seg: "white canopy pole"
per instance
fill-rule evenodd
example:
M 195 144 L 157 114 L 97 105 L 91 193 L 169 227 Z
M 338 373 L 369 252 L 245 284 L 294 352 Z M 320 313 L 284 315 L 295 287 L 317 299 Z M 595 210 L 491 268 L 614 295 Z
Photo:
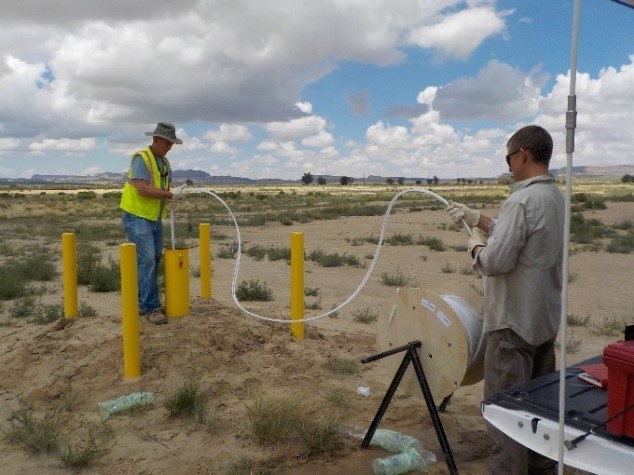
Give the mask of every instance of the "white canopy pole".
M 571 53 L 570 86 L 565 126 L 567 130 L 566 141 L 566 153 L 567 157 L 565 202 L 564 241 L 562 272 L 562 301 L 560 322 L 560 367 L 559 390 L 559 423 L 558 446 L 558 475 L 563 475 L 564 465 L 564 440 L 566 381 L 566 368 L 567 324 L 569 260 L 571 209 L 572 177 L 572 167 L 574 147 L 574 136 L 576 124 L 576 97 L 575 93 L 580 9 L 580 0 L 575 0 L 573 12 L 572 42 Z

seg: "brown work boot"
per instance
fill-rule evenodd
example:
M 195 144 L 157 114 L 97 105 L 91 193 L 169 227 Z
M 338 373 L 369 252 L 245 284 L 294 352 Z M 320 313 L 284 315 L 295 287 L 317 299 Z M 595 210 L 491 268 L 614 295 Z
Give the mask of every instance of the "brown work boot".
M 151 323 L 155 324 L 156 325 L 166 324 L 167 323 L 167 319 L 165 315 L 159 310 L 156 310 L 151 312 L 144 314 L 145 318 Z

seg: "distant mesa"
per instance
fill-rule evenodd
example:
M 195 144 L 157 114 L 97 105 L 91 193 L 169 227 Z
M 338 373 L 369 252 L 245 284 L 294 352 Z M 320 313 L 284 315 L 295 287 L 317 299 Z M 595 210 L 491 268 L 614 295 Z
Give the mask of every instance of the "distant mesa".
M 93 175 L 46 175 L 36 174 L 29 178 L 0 178 L 0 184 L 25 184 L 29 185 L 46 184 L 101 185 L 123 185 L 127 178 L 125 173 L 105 172 Z M 212 175 L 202 170 L 173 170 L 173 177 L 175 182 L 180 183 L 190 179 L 195 185 L 216 185 L 214 186 L 241 184 L 266 185 L 296 184 L 301 183 L 301 175 L 295 180 L 273 179 L 254 179 L 225 175 Z M 634 165 L 618 165 L 614 166 L 577 166 L 572 168 L 572 174 L 577 177 L 615 179 L 620 180 L 625 174 L 634 175 Z M 355 183 L 385 183 L 390 178 L 395 180 L 400 177 L 392 177 L 372 175 L 362 178 L 351 177 Z M 320 177 L 326 179 L 326 183 L 331 184 L 339 183 L 341 176 L 335 175 L 323 175 L 313 174 L 315 184 Z M 404 177 L 405 185 L 413 185 L 417 182 L 425 186 L 429 177 Z M 565 179 L 566 167 L 558 169 L 552 169 L 551 173 L 561 179 Z M 497 177 L 461 177 L 475 180 L 492 181 L 508 175 L 507 173 Z M 441 183 L 454 183 L 457 178 L 440 178 Z

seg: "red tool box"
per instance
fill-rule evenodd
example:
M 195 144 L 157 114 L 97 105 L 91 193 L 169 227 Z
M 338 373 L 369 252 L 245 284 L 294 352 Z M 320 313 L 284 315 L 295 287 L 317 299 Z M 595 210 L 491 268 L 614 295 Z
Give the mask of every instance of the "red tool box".
M 607 345 L 603 352 L 603 360 L 608 369 L 608 380 L 607 391 L 608 395 L 607 414 L 607 420 L 613 419 L 607 425 L 607 431 L 612 434 L 634 438 L 634 340 L 621 341 Z M 617 417 L 620 412 L 624 413 Z

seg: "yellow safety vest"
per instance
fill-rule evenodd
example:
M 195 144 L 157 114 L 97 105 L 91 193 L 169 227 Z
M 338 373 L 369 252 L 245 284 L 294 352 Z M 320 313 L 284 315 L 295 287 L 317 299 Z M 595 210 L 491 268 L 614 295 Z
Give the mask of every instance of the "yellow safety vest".
M 150 198 L 141 196 L 135 186 L 131 184 L 131 177 L 132 169 L 131 165 L 128 174 L 128 180 L 124 186 L 120 206 L 121 209 L 133 215 L 153 221 L 166 217 L 166 210 L 162 199 Z M 152 186 L 168 191 L 171 178 L 171 170 L 169 162 L 167 158 L 163 157 L 166 169 L 162 176 L 154 156 L 149 146 L 145 149 L 133 154 L 131 160 L 137 155 L 141 156 L 149 170 L 152 178 Z

